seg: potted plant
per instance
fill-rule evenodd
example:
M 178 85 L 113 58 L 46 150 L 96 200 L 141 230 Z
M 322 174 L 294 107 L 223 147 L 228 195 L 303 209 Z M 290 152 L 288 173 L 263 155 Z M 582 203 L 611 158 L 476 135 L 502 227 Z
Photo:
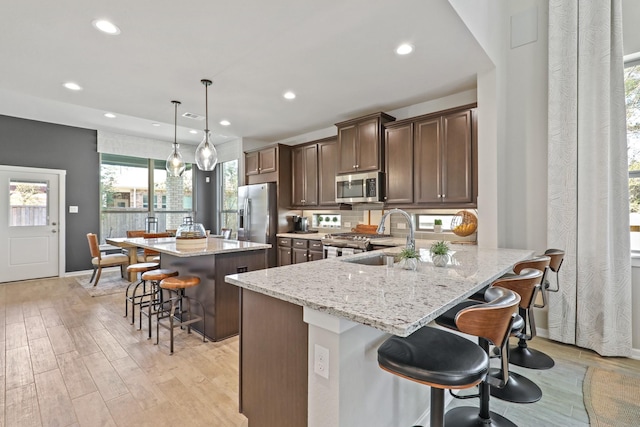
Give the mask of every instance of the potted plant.
M 435 219 L 434 222 L 434 232 L 439 233 L 443 232 L 442 231 L 442 220 L 440 219 Z
M 434 265 L 438 267 L 445 267 L 448 263 L 450 258 L 449 253 L 449 247 L 447 241 L 438 241 L 431 246 L 430 251 L 432 260 Z
M 399 253 L 400 260 L 399 265 L 401 268 L 414 271 L 417 270 L 418 264 L 420 260 L 420 254 L 415 249 L 411 248 L 405 248 Z

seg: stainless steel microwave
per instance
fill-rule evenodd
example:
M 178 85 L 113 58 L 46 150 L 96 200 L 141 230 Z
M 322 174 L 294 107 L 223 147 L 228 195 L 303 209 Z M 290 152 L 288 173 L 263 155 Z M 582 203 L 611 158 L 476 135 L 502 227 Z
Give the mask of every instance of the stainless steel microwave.
M 383 202 L 382 192 L 383 188 L 383 174 L 380 172 L 370 172 L 366 173 L 360 173 L 336 176 L 336 203 L 360 203 Z

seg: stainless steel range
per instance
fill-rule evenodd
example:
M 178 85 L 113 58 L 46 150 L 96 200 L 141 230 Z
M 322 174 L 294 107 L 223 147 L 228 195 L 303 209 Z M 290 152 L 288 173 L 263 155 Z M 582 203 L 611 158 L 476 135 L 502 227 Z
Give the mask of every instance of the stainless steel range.
M 342 255 L 344 247 L 354 251 L 352 253 L 357 253 L 372 250 L 372 240 L 380 238 L 388 238 L 392 236 L 384 234 L 371 234 L 351 232 L 344 233 L 328 234 L 321 240 L 325 250 L 325 258 L 329 254 L 334 253 L 336 257 Z M 327 249 L 332 247 L 338 249 Z

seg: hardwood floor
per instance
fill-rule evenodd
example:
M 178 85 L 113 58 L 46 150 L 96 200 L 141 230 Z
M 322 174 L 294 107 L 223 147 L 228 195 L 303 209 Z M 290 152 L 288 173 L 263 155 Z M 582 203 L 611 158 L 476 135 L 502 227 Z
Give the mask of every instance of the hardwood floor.
M 199 335 L 188 335 L 182 330 L 176 334 L 176 353 L 170 357 L 168 347 L 168 331 L 161 329 L 161 343 L 157 347 L 123 317 L 124 299 L 122 294 L 92 298 L 71 278 L 37 280 L 0 285 L 0 426 L 172 426 L 176 425 L 230 427 L 247 427 L 247 419 L 238 412 L 238 338 L 231 338 L 219 343 L 203 343 Z M 521 405 L 491 399 L 491 408 L 522 426 L 589 426 L 582 399 L 582 383 L 587 367 L 591 365 L 639 374 L 640 361 L 615 358 L 601 358 L 592 352 L 536 338 L 532 346 L 553 356 L 557 365 L 549 372 L 512 368 L 534 381 L 543 389 L 543 398 L 535 404 Z M 477 405 L 477 399 L 456 401 L 449 405 Z

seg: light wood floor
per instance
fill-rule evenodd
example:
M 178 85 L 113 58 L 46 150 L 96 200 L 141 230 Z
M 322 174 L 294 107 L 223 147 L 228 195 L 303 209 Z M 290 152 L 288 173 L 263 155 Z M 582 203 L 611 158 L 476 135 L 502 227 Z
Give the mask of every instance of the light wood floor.
M 238 413 L 238 338 L 233 338 L 220 343 L 202 342 L 199 335 L 188 335 L 182 331 L 177 333 L 175 355 L 169 356 L 167 331 L 161 330 L 161 342 L 158 347 L 146 339 L 146 332 L 137 331 L 123 316 L 123 294 L 92 298 L 71 278 L 18 282 L 0 285 L 0 398 L 0 426 L 174 426 L 178 425 L 218 427 L 248 426 L 246 418 Z M 598 365 L 607 368 L 640 373 L 640 361 L 612 358 L 604 359 L 591 352 L 537 338 L 533 346 L 553 356 L 557 364 L 551 371 L 537 371 L 518 368 L 513 369 L 533 380 L 543 389 L 543 399 L 535 404 L 521 405 L 491 399 L 491 409 L 506 416 L 521 426 L 588 426 L 588 419 L 582 400 L 582 383 L 587 366 Z M 477 405 L 477 400 L 473 399 L 449 405 Z

